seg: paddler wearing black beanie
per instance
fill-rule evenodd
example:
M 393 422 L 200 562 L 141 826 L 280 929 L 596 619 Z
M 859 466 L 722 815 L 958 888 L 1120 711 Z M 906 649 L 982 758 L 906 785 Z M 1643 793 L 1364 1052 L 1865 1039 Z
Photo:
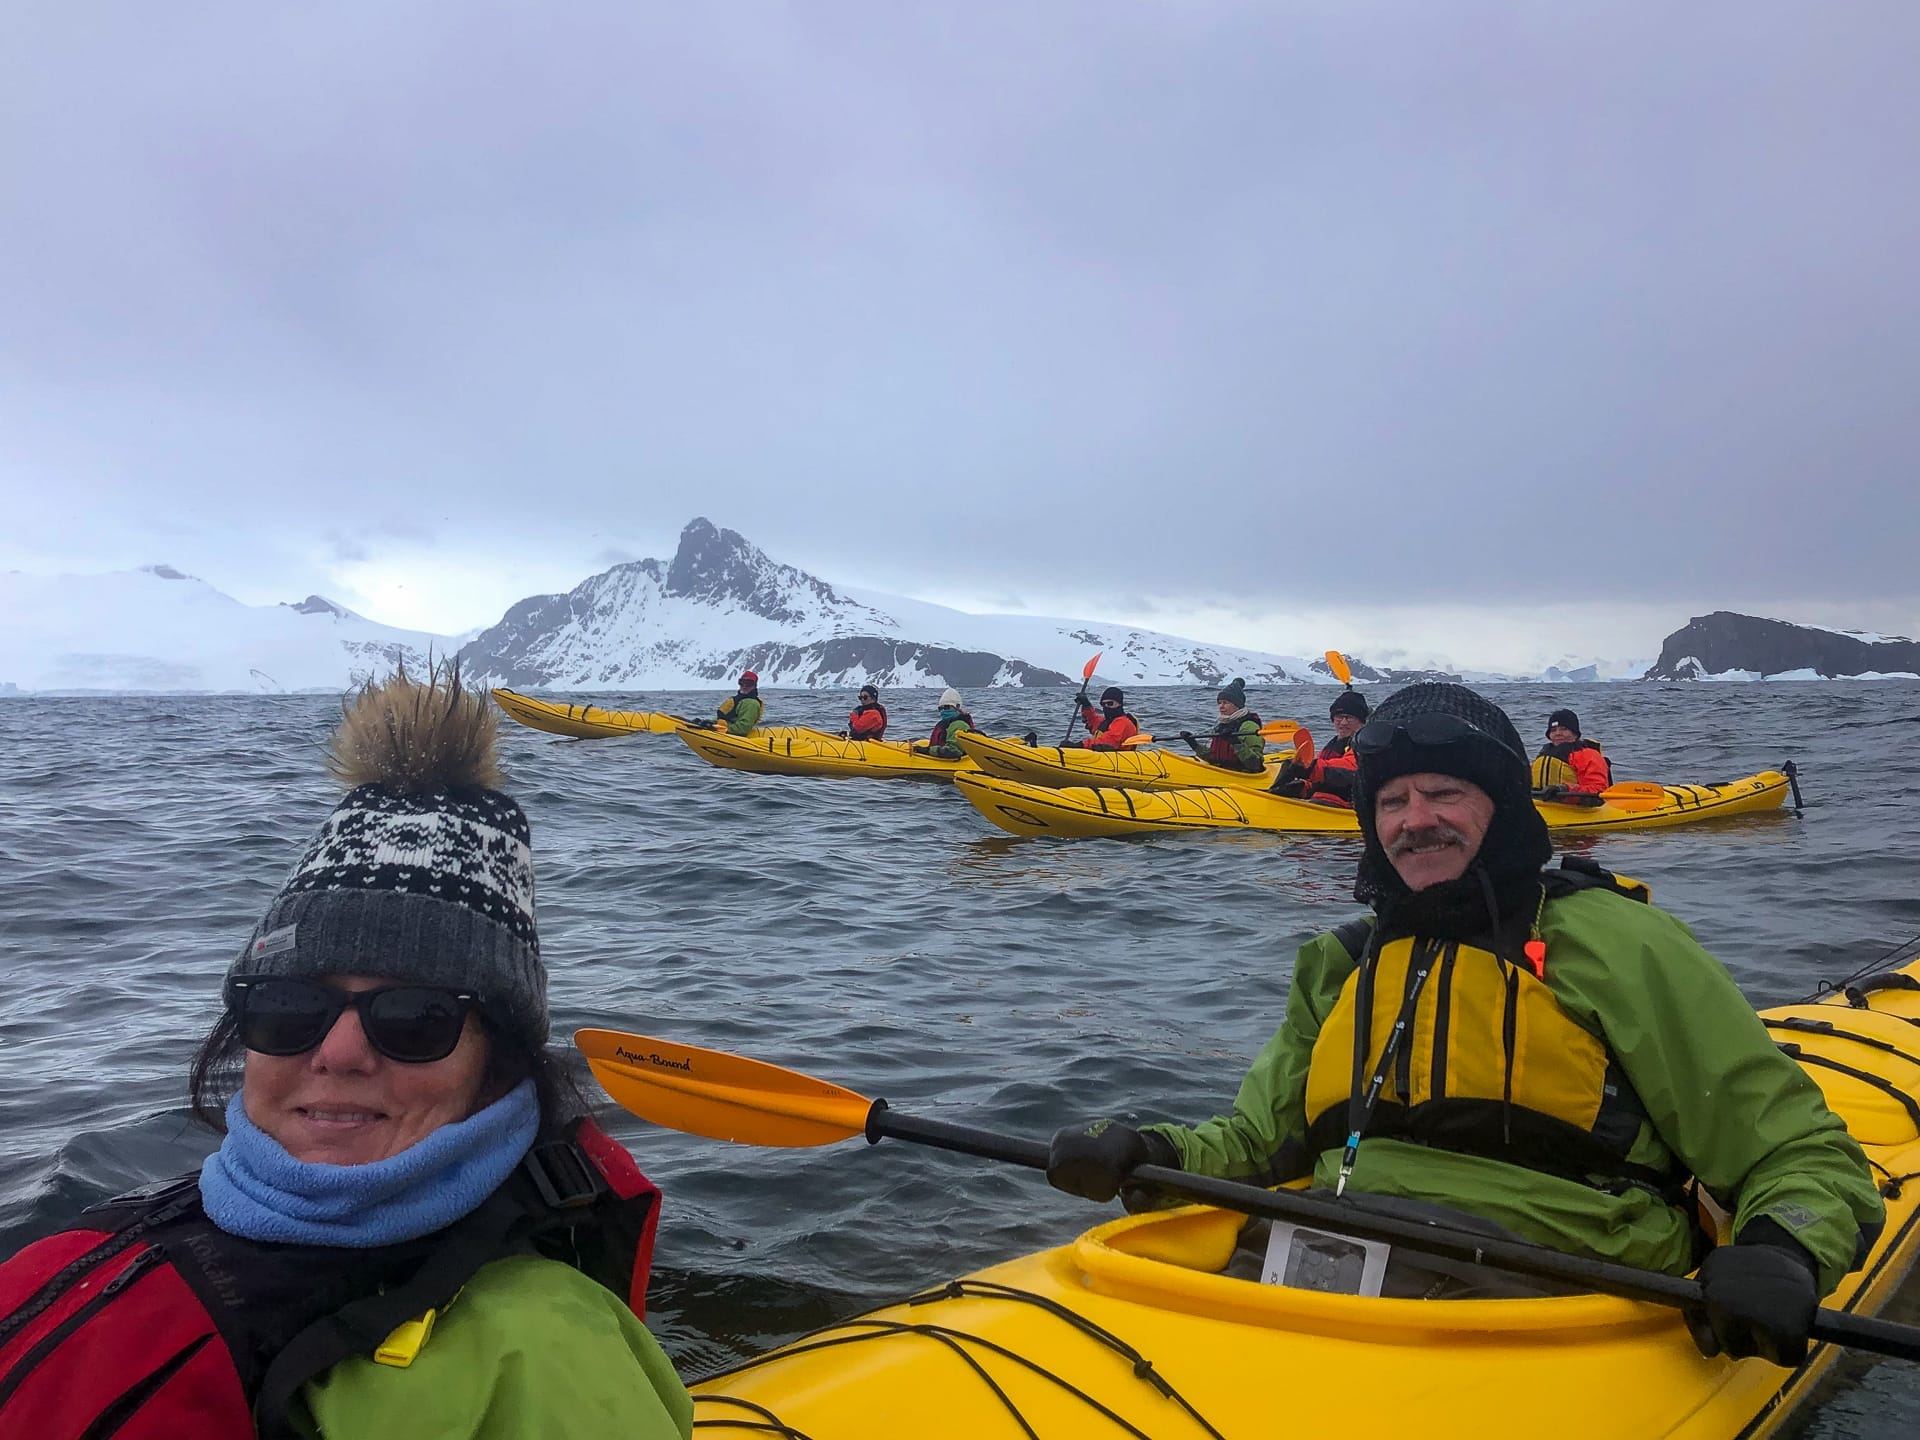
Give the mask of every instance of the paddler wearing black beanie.
M 1531 799 L 1526 748 L 1505 712 L 1463 685 L 1417 684 L 1392 695 L 1357 733 L 1356 809 L 1364 840 L 1354 893 L 1373 913 L 1310 941 L 1297 952 L 1285 1019 L 1243 1080 L 1232 1112 L 1194 1127 L 1161 1124 L 1139 1131 L 1105 1121 L 1056 1133 L 1047 1172 L 1058 1189 L 1109 1200 L 1146 1161 L 1270 1186 L 1303 1177 L 1361 1207 L 1421 1215 L 1590 1257 L 1681 1275 L 1693 1268 L 1696 1237 L 1683 1185 L 1691 1175 L 1730 1210 L 1734 1243 L 1711 1251 L 1699 1271 L 1705 1302 L 1686 1316 L 1700 1350 L 1794 1365 L 1804 1359 L 1815 1305 L 1863 1255 L 1885 1214 L 1864 1155 L 1801 1066 L 1781 1053 L 1727 972 L 1680 922 L 1645 902 L 1645 889 L 1593 867 L 1546 869 L 1551 843 Z M 1486 1268 L 1392 1255 L 1379 1294 L 1439 1297 L 1525 1293 Z

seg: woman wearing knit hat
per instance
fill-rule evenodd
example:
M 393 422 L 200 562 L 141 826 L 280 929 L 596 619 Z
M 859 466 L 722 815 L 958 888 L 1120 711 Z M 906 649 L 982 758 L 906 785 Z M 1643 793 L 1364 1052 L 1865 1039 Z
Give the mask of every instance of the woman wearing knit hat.
M 1097 710 L 1084 689 L 1076 697 L 1088 735 L 1080 744 L 1083 748 L 1107 750 L 1124 749 L 1131 738 L 1141 733 L 1137 719 L 1127 712 L 1124 693 L 1120 687 L 1110 685 L 1102 693 Z
M 206 1437 L 444 1435 L 604 1436 L 606 1422 L 650 1440 L 689 1434 L 691 1400 L 641 1320 L 659 1198 L 625 1151 L 593 1125 L 548 1039 L 547 977 L 537 937 L 529 827 L 519 805 L 500 789 L 494 709 L 451 668 L 366 686 L 349 704 L 331 742 L 331 772 L 350 788 L 311 841 L 226 974 L 223 1009 L 191 1067 L 192 1112 L 224 1137 L 199 1174 L 112 1201 L 0 1267 L 0 1431 L 47 1440 L 112 1433 Z M 63 1338 L 9 1355 L 10 1342 L 49 1332 Z
M 1236 676 L 1217 693 L 1218 721 L 1209 734 L 1205 747 L 1191 731 L 1181 731 L 1180 736 L 1201 759 L 1222 767 L 1257 774 L 1264 768 L 1265 742 L 1260 733 L 1261 717 L 1248 708 L 1245 680 Z
M 1612 784 L 1611 766 L 1597 742 L 1582 737 L 1578 715 L 1568 708 L 1552 711 L 1547 723 L 1546 734 L 1547 744 L 1541 748 L 1532 764 L 1533 783 L 1535 790 L 1550 790 L 1561 787 L 1583 794 L 1599 794 Z
M 1310 799 L 1323 804 L 1350 806 L 1357 763 L 1351 740 L 1368 717 L 1368 706 L 1363 694 L 1349 687 L 1333 699 L 1328 714 L 1335 737 L 1317 752 L 1310 764 L 1303 766 L 1291 759 L 1282 763 L 1270 791 L 1291 797 Z
M 739 679 L 737 693 L 721 702 L 716 711 L 717 718 L 723 723 L 728 733 L 739 736 L 749 735 L 764 716 L 765 706 L 757 691 L 758 676 L 754 670 L 745 670 Z
M 958 736 L 974 728 L 973 718 L 965 709 L 958 691 L 950 687 L 940 695 L 938 717 L 927 742 L 914 744 L 911 749 L 915 753 L 947 759 L 964 759 L 964 753 L 956 742 Z
M 1498 706 L 1458 684 L 1415 684 L 1390 697 L 1353 738 L 1359 761 L 1354 802 L 1364 841 L 1354 895 L 1374 912 L 1306 942 L 1294 959 L 1286 1017 L 1240 1085 L 1233 1111 L 1197 1126 L 1096 1124 L 1061 1129 L 1050 1146 L 1047 1176 L 1059 1189 L 1110 1200 L 1142 1162 L 1275 1185 L 1304 1178 L 1359 1209 L 1439 1223 L 1675 1275 L 1694 1269 L 1698 1236 L 1695 1183 L 1733 1216 L 1731 1236 L 1698 1266 L 1701 1298 L 1684 1316 L 1700 1352 L 1794 1367 L 1805 1361 L 1817 1299 L 1859 1262 L 1887 1215 L 1866 1157 L 1806 1070 L 1778 1048 L 1729 975 L 1680 921 L 1648 904 L 1645 890 L 1588 864 L 1549 870 L 1550 837 L 1531 799 L 1524 742 Z M 1395 1247 L 1380 1266 L 1322 1288 L 1401 1297 L 1488 1298 L 1531 1291 L 1529 1282 L 1463 1260 L 1431 1260 Z M 1264 1263 L 1284 1274 L 1288 1236 L 1272 1238 Z

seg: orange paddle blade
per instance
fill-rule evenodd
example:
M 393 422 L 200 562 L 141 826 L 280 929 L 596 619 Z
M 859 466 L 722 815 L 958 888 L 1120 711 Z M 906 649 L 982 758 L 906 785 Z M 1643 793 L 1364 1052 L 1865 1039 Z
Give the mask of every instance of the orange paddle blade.
M 1137 733 L 1127 738 L 1122 744 L 1129 748 L 1147 745 L 1154 742 L 1154 736 L 1146 733 Z
M 1102 656 L 1103 652 L 1096 652 L 1092 658 L 1088 661 L 1083 669 L 1083 682 L 1090 682 L 1095 672 L 1098 663 Z
M 862 1135 L 874 1102 L 840 1086 L 752 1059 L 620 1031 L 582 1028 L 573 1037 L 594 1075 L 614 1101 L 633 1113 L 665 1128 L 743 1144 L 784 1147 L 818 1146 Z
M 1344 685 L 1350 685 L 1352 676 L 1351 668 L 1345 656 L 1336 650 L 1329 650 L 1324 657 L 1334 678 Z
M 1299 766 L 1311 765 L 1315 751 L 1314 742 L 1309 730 L 1304 727 L 1296 729 L 1292 738 L 1295 750 L 1294 760 Z
M 1276 719 L 1267 721 L 1260 727 L 1259 733 L 1263 738 L 1271 740 L 1289 740 L 1300 727 L 1296 719 Z

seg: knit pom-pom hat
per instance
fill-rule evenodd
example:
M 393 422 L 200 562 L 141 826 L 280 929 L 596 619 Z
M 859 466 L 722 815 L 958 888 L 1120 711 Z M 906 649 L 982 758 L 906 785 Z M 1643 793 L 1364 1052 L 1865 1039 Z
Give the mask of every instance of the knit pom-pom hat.
M 357 976 L 475 991 L 483 1013 L 505 1031 L 538 1045 L 548 1036 L 547 979 L 538 944 L 529 824 L 519 805 L 503 791 L 496 751 L 498 717 L 484 693 L 462 687 L 457 666 L 449 663 L 419 680 L 404 671 L 365 686 L 347 701 L 329 744 L 329 771 L 350 788 L 314 836 L 228 972 L 230 976 Z
M 1243 678 L 1235 677 L 1217 693 L 1217 702 L 1231 702 L 1236 709 L 1243 709 L 1247 706 L 1246 683 Z

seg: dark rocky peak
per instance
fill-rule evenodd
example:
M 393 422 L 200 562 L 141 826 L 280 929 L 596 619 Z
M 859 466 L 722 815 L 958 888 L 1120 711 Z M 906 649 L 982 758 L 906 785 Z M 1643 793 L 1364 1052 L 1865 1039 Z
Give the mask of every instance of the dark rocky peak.
M 1739 671 L 1770 675 L 1810 670 L 1824 677 L 1841 677 L 1880 672 L 1920 672 L 1920 643 L 1902 638 L 1868 639 L 1839 632 L 1731 612 L 1717 612 L 1690 620 L 1687 625 L 1666 638 L 1659 658 L 1645 676 L 1649 679 L 1694 679 L 1700 675 Z
M 140 567 L 143 571 L 163 580 L 193 580 L 197 578 L 180 571 L 170 565 L 162 563 Z
M 298 603 L 282 602 L 286 607 L 303 614 L 328 614 L 341 618 L 359 618 L 356 614 L 347 608 L 318 595 L 310 595 Z
M 1434 669 L 1403 669 L 1374 667 L 1352 655 L 1346 657 L 1354 686 L 1367 683 L 1399 685 L 1426 682 L 1458 682 L 1461 677 L 1455 673 Z M 1308 668 L 1316 675 L 1338 684 L 1325 658 L 1310 660 Z
M 696 517 L 683 529 L 676 553 L 667 571 L 665 593 L 715 604 L 732 603 L 771 620 L 789 623 L 805 617 L 792 604 L 799 594 L 810 593 L 824 606 L 848 605 L 827 584 L 794 567 L 777 563 L 737 532 L 715 526 L 703 517 Z

